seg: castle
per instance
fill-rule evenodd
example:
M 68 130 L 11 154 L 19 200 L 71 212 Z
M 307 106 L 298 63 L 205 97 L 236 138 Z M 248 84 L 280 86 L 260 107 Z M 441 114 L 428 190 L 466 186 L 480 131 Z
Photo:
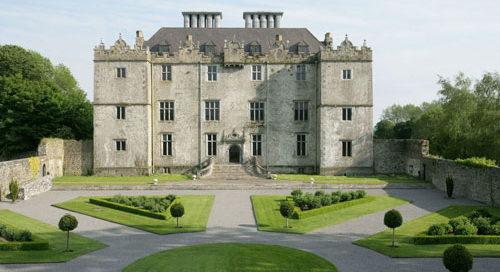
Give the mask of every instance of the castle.
M 364 44 L 360 47 L 353 46 L 346 36 L 335 48 L 331 33 L 326 33 L 323 41 L 319 41 L 305 28 L 281 28 L 282 12 L 243 12 L 244 28 L 222 28 L 222 12 L 183 12 L 184 27 L 165 27 L 158 30 L 149 40 L 145 40 L 142 31 L 137 31 L 133 49 L 121 37 L 108 50 L 102 42 L 94 50 L 94 173 L 101 175 L 126 175 L 185 172 L 200 166 L 211 157 L 215 164 L 246 163 L 256 158 L 258 164 L 272 172 L 311 173 L 342 175 L 359 175 L 373 173 L 372 100 L 372 50 Z

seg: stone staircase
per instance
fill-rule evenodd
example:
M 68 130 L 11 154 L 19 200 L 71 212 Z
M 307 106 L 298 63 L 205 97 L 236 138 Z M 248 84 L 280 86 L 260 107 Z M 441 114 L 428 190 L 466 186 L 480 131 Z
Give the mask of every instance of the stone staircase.
M 208 176 L 203 178 L 203 180 L 252 180 L 263 179 L 261 177 L 254 175 L 253 166 L 249 165 L 241 164 L 213 164 L 212 174 Z

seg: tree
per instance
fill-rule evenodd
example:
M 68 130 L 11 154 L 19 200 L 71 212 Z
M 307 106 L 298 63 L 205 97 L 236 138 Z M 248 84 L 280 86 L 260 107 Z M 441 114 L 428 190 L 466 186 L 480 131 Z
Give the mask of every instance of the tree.
M 182 217 L 184 214 L 184 208 L 182 204 L 180 203 L 176 203 L 172 205 L 170 209 L 171 216 L 175 217 L 177 220 L 177 224 L 176 228 L 179 228 L 179 217 Z
M 69 232 L 73 230 L 78 226 L 78 222 L 76 218 L 73 215 L 69 214 L 65 214 L 60 220 L 58 225 L 60 230 L 68 232 L 67 233 L 67 246 L 65 251 L 67 252 L 71 252 L 72 250 L 69 249 Z
M 412 139 L 413 121 L 411 120 L 403 122 L 402 122 L 395 124 L 394 129 L 394 138 L 399 139 Z
M 454 272 L 466 272 L 471 270 L 473 265 L 473 258 L 469 251 L 465 247 L 461 245 L 454 245 L 449 247 L 444 251 L 443 256 L 443 264 L 449 271 Z
M 422 114 L 422 109 L 419 107 L 412 104 L 408 104 L 403 106 L 395 104 L 383 110 L 382 120 L 389 120 L 394 124 L 406 122 L 411 120 L 416 119 Z
M 374 138 L 379 139 L 393 139 L 394 137 L 394 125 L 391 121 L 387 120 L 381 120 L 376 124 L 374 134 Z
M 403 219 L 401 214 L 397 210 L 393 209 L 392 209 L 385 214 L 384 219 L 384 223 L 388 228 L 392 228 L 393 230 L 392 248 L 393 247 L 395 247 L 395 228 L 396 228 L 402 225 Z
M 9 187 L 11 198 L 13 203 L 17 200 L 19 192 L 19 189 L 17 181 L 13 180 L 11 180 L 10 184 L 9 182 Z
M 284 228 L 289 228 L 288 219 L 293 215 L 294 211 L 294 206 L 290 203 L 287 201 L 282 201 L 280 205 L 280 212 L 282 216 L 286 218 L 286 227 Z
M 86 98 L 85 94 L 78 86 L 75 79 L 64 65 L 53 66 L 48 59 L 35 52 L 26 50 L 18 46 L 10 45 L 0 46 L 0 155 L 7 158 L 23 152 L 35 150 L 40 140 L 44 137 L 59 137 L 81 139 L 92 139 L 93 120 L 92 105 Z

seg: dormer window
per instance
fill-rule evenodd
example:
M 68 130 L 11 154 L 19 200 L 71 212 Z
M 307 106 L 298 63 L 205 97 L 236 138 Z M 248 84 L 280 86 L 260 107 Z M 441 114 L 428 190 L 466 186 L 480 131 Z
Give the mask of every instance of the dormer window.
M 170 45 L 159 45 L 158 48 L 158 52 L 161 54 L 167 54 L 167 56 L 170 52 Z
M 204 54 L 207 55 L 213 54 L 217 53 L 215 52 L 215 48 L 216 44 L 211 41 L 208 42 L 203 45 L 204 49 Z
M 261 45 L 257 42 L 251 42 L 249 46 L 249 55 L 253 56 L 262 54 L 261 53 Z
M 307 44 L 304 42 L 302 41 L 297 44 L 297 53 L 300 54 L 308 54 L 309 52 L 309 48 Z

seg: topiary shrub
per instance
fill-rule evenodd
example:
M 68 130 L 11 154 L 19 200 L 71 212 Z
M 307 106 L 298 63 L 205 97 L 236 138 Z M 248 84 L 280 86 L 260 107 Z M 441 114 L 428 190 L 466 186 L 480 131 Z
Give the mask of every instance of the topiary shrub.
M 176 195 L 172 194 L 170 194 L 166 196 L 165 199 L 169 201 L 169 203 L 173 202 L 176 198 Z
M 457 228 L 459 226 L 467 224 L 470 224 L 470 220 L 466 217 L 465 216 L 461 216 L 454 218 L 450 220 L 449 219 L 449 223 L 453 228 L 454 233 Z
M 478 209 L 473 211 L 468 217 L 471 220 L 475 219 L 473 218 L 483 217 L 488 218 L 492 218 L 493 216 L 487 209 L 481 208 L 483 209 Z
M 314 195 L 314 196 L 321 197 L 319 196 L 324 196 L 326 194 L 324 190 L 319 190 L 315 192 Z
M 350 200 L 358 199 L 357 198 L 357 192 L 353 191 L 351 191 L 349 192 L 350 196 Z
M 179 217 L 182 217 L 184 214 L 184 208 L 182 204 L 180 203 L 176 203 L 172 205 L 170 209 L 171 216 L 176 218 L 177 219 L 177 223 L 176 228 L 179 228 Z
M 358 200 L 360 198 L 364 198 L 366 196 L 366 192 L 363 190 L 360 190 L 356 191 L 356 192 Z
M 491 225 L 490 231 L 489 235 L 500 235 L 500 222 L 494 225 Z
M 301 189 L 296 189 L 292 191 L 291 194 L 291 195 L 295 197 L 299 197 L 303 195 L 303 193 Z
M 341 191 L 334 191 L 336 192 L 332 192 L 331 195 L 334 196 L 338 197 L 340 200 L 342 193 Z
M 477 227 L 470 223 L 467 223 L 463 225 L 459 225 L 455 228 L 454 233 L 456 235 L 474 235 L 478 233 L 478 231 Z
M 472 220 L 472 224 L 477 227 L 477 234 L 482 235 L 486 235 L 490 233 L 491 231 L 491 226 L 490 222 L 487 218 L 481 217 L 477 217 Z
M 320 199 L 321 203 L 321 206 L 327 206 L 332 204 L 332 196 L 330 195 L 322 195 Z
M 345 193 L 342 193 L 340 198 L 340 202 L 343 202 L 348 201 L 352 199 L 352 195 L 348 192 L 343 192 Z
M 19 189 L 17 181 L 13 180 L 11 180 L 11 182 L 9 184 L 10 195 L 13 203 L 17 200 L 19 192 Z
M 65 252 L 70 252 L 73 251 L 69 249 L 69 232 L 73 230 L 78 226 L 78 222 L 76 218 L 73 215 L 69 214 L 65 214 L 60 220 L 58 225 L 60 230 L 68 232 L 67 233 L 67 246 Z
M 448 176 L 446 179 L 446 192 L 449 198 L 452 198 L 454 187 L 454 182 L 451 176 Z
M 280 205 L 280 212 L 282 216 L 286 218 L 286 224 L 285 228 L 289 228 L 288 220 L 294 213 L 294 208 L 292 204 L 291 204 L 287 201 L 282 201 Z
M 447 269 L 452 272 L 466 272 L 471 270 L 473 265 L 473 257 L 465 247 L 461 245 L 453 245 L 445 250 L 443 254 L 443 263 L 446 268 Z
M 335 204 L 340 202 L 340 197 L 336 195 L 332 195 L 331 197 L 332 201 L 332 204 Z
M 429 227 L 428 231 L 427 232 L 428 235 L 443 235 L 447 234 L 452 233 L 453 229 L 449 224 L 444 223 L 442 224 L 435 224 Z
M 393 229 L 392 247 L 395 247 L 395 228 L 396 228 L 402 225 L 403 221 L 403 220 L 402 216 L 398 210 L 392 209 L 385 214 L 384 219 L 384 224 L 388 227 Z

